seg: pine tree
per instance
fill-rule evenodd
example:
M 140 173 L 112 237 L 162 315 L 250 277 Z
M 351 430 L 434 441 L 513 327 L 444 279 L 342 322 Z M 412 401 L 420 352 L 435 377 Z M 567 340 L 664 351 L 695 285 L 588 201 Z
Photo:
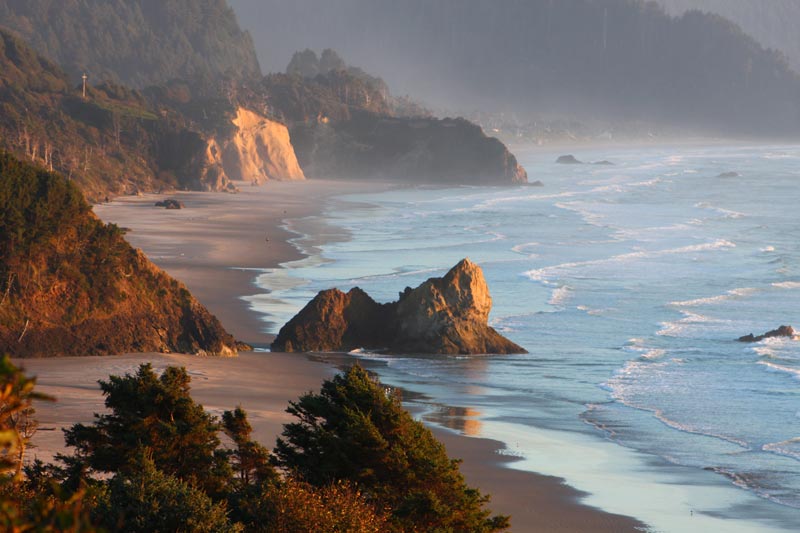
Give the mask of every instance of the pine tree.
M 110 414 L 96 415 L 96 422 L 89 427 L 78 423 L 65 432 L 67 445 L 76 448 L 76 458 L 83 461 L 96 471 L 110 473 L 130 473 L 135 470 L 143 453 L 151 457 L 156 468 L 171 476 L 199 487 L 214 498 L 226 492 L 231 476 L 231 470 L 225 453 L 219 449 L 218 422 L 190 397 L 190 377 L 184 368 L 168 367 L 159 378 L 150 364 L 142 364 L 135 375 L 113 376 L 100 383 Z
M 397 396 L 387 391 L 360 367 L 355 365 L 345 373 L 325 382 L 318 394 L 310 393 L 291 403 L 287 411 L 300 420 L 286 425 L 275 451 L 279 465 L 310 484 L 321 487 L 341 481 L 353 482 L 376 506 L 390 509 L 392 531 L 424 532 L 470 531 L 475 533 L 499 531 L 508 528 L 508 517 L 491 515 L 484 507 L 489 498 L 468 486 L 459 471 L 459 461 L 448 458 L 445 448 L 424 425 L 416 421 L 403 409 Z

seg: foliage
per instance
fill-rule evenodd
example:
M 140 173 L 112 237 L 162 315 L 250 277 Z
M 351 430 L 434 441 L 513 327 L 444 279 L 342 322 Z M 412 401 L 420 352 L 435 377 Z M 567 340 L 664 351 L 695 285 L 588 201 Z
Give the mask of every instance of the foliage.
M 211 80 L 221 75 L 230 74 L 240 78 L 258 75 L 260 71 L 250 36 L 239 28 L 235 16 L 224 0 L 8 0 L 0 3 L 0 24 L 18 32 L 40 52 L 64 66 L 75 80 L 86 70 L 94 80 L 109 80 L 139 87 L 163 83 L 175 78 Z
M 157 469 L 152 459 L 145 456 L 137 458 L 124 473 L 116 474 L 109 484 L 109 499 L 99 506 L 96 513 L 109 530 L 148 533 L 168 533 L 179 531 L 202 533 L 231 533 L 243 531 L 241 525 L 230 523 L 224 503 L 214 503 L 206 493 L 193 485 Z
M 286 425 L 275 450 L 279 464 L 312 485 L 323 486 L 343 480 L 352 482 L 376 504 L 390 509 L 393 531 L 422 531 L 433 532 L 456 531 L 486 532 L 504 530 L 508 525 L 506 517 L 491 515 L 483 506 L 489 499 L 466 485 L 458 467 L 458 461 L 449 459 L 444 448 L 425 427 L 402 408 L 397 397 L 388 393 L 359 366 L 354 366 L 345 373 L 325 382 L 318 394 L 310 393 L 291 403 L 287 411 L 300 420 Z
M 240 406 L 233 411 L 227 411 L 223 413 L 222 422 L 225 434 L 233 441 L 235 448 L 231 453 L 233 470 L 237 473 L 242 486 L 273 482 L 277 481 L 277 474 L 270 463 L 269 450 L 251 439 L 252 427 L 247 419 L 247 414 Z
M 53 400 L 49 397 L 34 391 L 36 379 L 25 376 L 23 372 L 13 364 L 8 356 L 4 355 L 0 360 L 0 476 L 13 472 L 13 478 L 15 482 L 20 482 L 25 452 L 27 446 L 37 427 L 32 417 L 35 411 L 32 405 L 34 400 Z
M 281 477 L 268 463 L 269 452 L 251 439 L 252 428 L 242 407 L 224 413 L 221 426 L 191 399 L 188 374 L 184 368 L 167 367 L 159 378 L 150 365 L 141 365 L 136 373 L 100 382 L 110 414 L 97 415 L 94 426 L 76 425 L 66 432 L 68 445 L 77 447 L 75 456 L 61 458 L 65 466 L 45 465 L 38 461 L 26 468 L 24 482 L 0 484 L 0 528 L 15 531 L 99 532 L 91 520 L 110 531 L 153 532 L 202 532 L 339 533 L 497 531 L 507 528 L 506 517 L 492 517 L 480 507 L 487 499 L 465 485 L 455 462 L 449 460 L 431 434 L 406 414 L 396 401 L 358 367 L 323 384 L 323 392 L 319 396 L 307 395 L 289 409 L 296 414 L 311 404 L 342 421 L 328 424 L 320 417 L 317 421 L 332 433 L 288 460 L 285 452 L 280 459 L 286 469 Z M 333 458 L 340 463 L 322 468 L 328 474 L 315 477 L 303 468 L 310 464 L 322 465 Z M 217 436 L 223 428 L 234 448 L 224 450 Z M 286 434 L 299 430 L 300 423 L 286 426 Z M 19 373 L 12 367 L 4 366 L 13 376 Z M 322 454 L 312 461 L 310 453 Z M 304 421 L 313 414 L 305 410 Z
M 219 353 L 235 343 L 214 317 L 194 300 L 185 288 L 158 269 L 125 241 L 122 231 L 116 225 L 103 223 L 95 217 L 75 184 L 62 176 L 25 163 L 0 150 L 0 350 L 19 356 L 63 354 L 102 354 L 154 350 Z
M 0 147 L 36 164 L 70 177 L 91 200 L 105 199 L 108 195 L 174 187 L 199 188 L 204 162 L 205 134 L 217 132 L 224 133 L 230 128 L 231 104 L 217 94 L 213 98 L 194 95 L 185 103 L 170 101 L 170 88 L 155 88 L 143 93 L 109 81 L 88 88 L 84 99 L 80 86 L 71 86 L 67 76 L 58 66 L 38 55 L 20 39 L 0 28 Z
M 39 475 L 35 483 L 30 482 L 31 474 L 23 480 L 22 471 L 25 448 L 37 425 L 33 419 L 32 400 L 53 400 L 49 397 L 34 391 L 35 379 L 27 376 L 12 364 L 8 356 L 0 358 L 0 530 L 19 532 L 27 531 L 88 533 L 96 531 L 90 519 L 85 490 L 67 491 L 52 483 L 44 482 Z M 37 463 L 37 468 L 41 471 L 41 466 Z
M 57 234 L 66 226 L 84 217 L 90 209 L 77 188 L 66 180 L 20 161 L 7 153 L 0 152 L 0 257 L 4 260 L 0 265 L 0 269 L 16 254 L 30 254 L 40 247 L 48 245 L 52 237 Z M 0 270 L 1 275 L 6 273 Z
M 156 468 L 171 476 L 194 485 L 215 496 L 223 493 L 231 472 L 224 454 L 219 451 L 218 422 L 192 399 L 189 393 L 189 376 L 184 368 L 168 367 L 159 378 L 150 364 L 142 364 L 135 375 L 113 376 L 100 383 L 110 414 L 96 415 L 96 423 L 90 426 L 77 424 L 65 432 L 67 444 L 76 448 L 76 455 L 96 471 L 130 475 L 140 468 L 140 458 L 144 453 L 151 459 Z
M 321 487 L 317 487 L 288 478 L 282 485 L 273 487 L 264 494 L 258 506 L 262 515 L 266 515 L 266 522 L 270 525 L 262 531 L 273 533 L 315 533 L 319 532 L 340 533 L 383 533 L 390 528 L 386 514 L 378 511 L 367 501 L 362 493 L 346 482 L 339 482 Z
M 95 525 L 91 517 L 91 502 L 87 499 L 85 490 L 72 492 L 60 489 L 56 484 L 49 493 L 42 493 L 29 490 L 22 486 L 12 486 L 0 484 L 0 530 L 9 532 L 76 533 L 94 533 L 104 531 Z

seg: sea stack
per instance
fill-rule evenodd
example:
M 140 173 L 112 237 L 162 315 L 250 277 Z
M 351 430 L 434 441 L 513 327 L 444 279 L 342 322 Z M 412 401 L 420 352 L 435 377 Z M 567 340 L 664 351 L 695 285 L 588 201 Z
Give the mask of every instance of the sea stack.
M 736 339 L 741 342 L 758 342 L 767 338 L 780 337 L 786 337 L 793 338 L 795 335 L 795 331 L 791 326 L 783 325 L 776 329 L 769 331 L 762 335 L 755 336 L 751 333 Z
M 271 347 L 272 351 L 348 351 L 359 348 L 397 353 L 453 354 L 493 354 L 526 353 L 524 349 L 498 333 L 487 324 L 492 302 L 481 268 L 468 259 L 463 259 L 442 278 L 431 278 L 415 289 L 407 288 L 401 293 L 398 301 L 386 304 L 377 303 L 362 290 L 355 288 L 346 293 L 336 289 L 322 291 L 282 328 Z

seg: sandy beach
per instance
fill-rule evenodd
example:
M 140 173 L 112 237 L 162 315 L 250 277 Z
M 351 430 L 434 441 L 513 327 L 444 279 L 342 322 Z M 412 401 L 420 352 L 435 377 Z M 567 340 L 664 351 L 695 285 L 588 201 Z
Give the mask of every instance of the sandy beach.
M 257 188 L 242 183 L 240 194 L 200 193 L 178 193 L 167 196 L 184 202 L 186 209 L 169 211 L 153 207 L 153 203 L 165 196 L 150 195 L 121 198 L 94 208 L 102 219 L 130 229 L 127 238 L 160 266 L 185 284 L 238 339 L 256 346 L 267 346 L 272 338 L 262 317 L 252 310 L 243 298 L 264 291 L 255 285 L 254 278 L 266 269 L 303 257 L 289 240 L 296 236 L 282 227 L 284 219 L 298 219 L 320 212 L 331 195 L 387 188 L 387 184 L 317 182 L 273 183 Z M 38 390 L 59 398 L 55 403 L 41 403 L 37 407 L 41 428 L 34 441 L 37 447 L 30 456 L 47 460 L 64 449 L 61 429 L 77 422 L 91 423 L 93 414 L 105 409 L 97 380 L 134 371 L 141 362 L 151 362 L 157 369 L 172 365 L 185 366 L 192 377 L 193 396 L 215 415 L 241 404 L 250 415 L 257 439 L 271 448 L 284 423 L 291 419 L 284 411 L 289 402 L 305 392 L 318 389 L 321 381 L 337 371 L 333 366 L 303 355 L 249 352 L 232 359 L 206 358 L 183 355 L 139 354 L 100 358 L 90 357 L 26 360 L 21 362 L 28 372 L 38 377 Z M 433 428 L 453 458 L 463 458 L 461 469 L 470 484 L 493 496 L 490 507 L 495 513 L 511 514 L 513 532 L 610 532 L 635 531 L 643 525 L 630 518 L 611 514 L 580 504 L 581 494 L 558 479 L 503 467 L 514 458 L 497 453 L 503 444 L 487 439 L 463 436 L 448 430 Z M 347 237 L 327 227 L 313 227 L 314 237 L 320 241 Z

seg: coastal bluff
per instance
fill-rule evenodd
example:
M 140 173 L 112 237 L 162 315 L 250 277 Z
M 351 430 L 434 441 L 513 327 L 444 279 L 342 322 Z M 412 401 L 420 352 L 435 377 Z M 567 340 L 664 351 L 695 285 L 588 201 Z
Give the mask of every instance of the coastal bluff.
M 398 301 L 385 304 L 378 303 L 357 286 L 346 293 L 336 289 L 322 291 L 282 328 L 271 346 L 272 351 L 280 352 L 333 351 L 348 351 L 360 348 L 398 353 L 451 354 L 494 354 L 527 353 L 525 349 L 505 338 L 487 324 L 492 301 L 482 270 L 468 259 L 463 259 L 442 278 L 430 278 L 415 289 L 408 287 L 399 296 Z
M 0 353 L 23 358 L 75 355 L 106 355 L 133 352 L 178 352 L 202 355 L 233 356 L 245 346 L 236 341 L 210 312 L 191 295 L 185 286 L 165 273 L 125 240 L 123 230 L 112 224 L 104 224 L 95 215 L 73 182 L 62 176 L 20 161 L 0 151 L 0 310 Z

